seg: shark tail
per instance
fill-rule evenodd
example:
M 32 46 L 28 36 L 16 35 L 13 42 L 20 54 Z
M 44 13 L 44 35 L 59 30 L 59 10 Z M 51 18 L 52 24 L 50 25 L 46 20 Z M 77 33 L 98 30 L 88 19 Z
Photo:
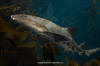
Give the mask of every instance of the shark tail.
M 98 48 L 87 50 L 85 50 L 85 54 L 88 56 L 89 56 L 94 53 L 100 50 L 100 47 Z

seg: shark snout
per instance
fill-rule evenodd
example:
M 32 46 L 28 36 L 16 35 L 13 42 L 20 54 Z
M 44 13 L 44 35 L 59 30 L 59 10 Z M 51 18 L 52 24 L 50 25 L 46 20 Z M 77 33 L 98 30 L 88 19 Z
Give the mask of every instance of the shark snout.
M 11 19 L 15 20 L 16 19 L 14 15 L 11 15 Z

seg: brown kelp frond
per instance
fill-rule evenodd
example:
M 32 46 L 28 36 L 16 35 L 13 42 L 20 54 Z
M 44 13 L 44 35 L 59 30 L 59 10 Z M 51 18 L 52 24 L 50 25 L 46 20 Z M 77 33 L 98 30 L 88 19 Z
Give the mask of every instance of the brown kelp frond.
M 84 66 L 100 66 L 100 59 L 98 58 L 96 59 L 94 59 L 89 61 L 85 63 L 84 62 Z
M 24 32 L 20 32 L 16 30 L 12 27 L 10 27 L 12 26 L 8 24 L 4 19 L 0 17 L 0 32 L 5 32 L 6 33 L 6 37 L 13 38 L 16 36 L 22 39 L 29 36 L 29 34 Z
M 17 65 L 15 66 L 20 65 L 26 64 L 31 65 L 37 64 L 36 63 L 36 61 L 40 61 L 40 60 L 39 56 L 40 57 L 39 53 L 37 49 L 37 44 L 33 41 L 38 39 L 36 37 L 36 36 L 29 34 L 25 32 L 21 32 L 12 27 L 10 24 L 1 17 L 0 18 L 0 57 L 1 57 L 0 60 L 4 61 L 1 59 L 2 58 L 3 58 L 5 62 L 0 62 L 0 66 L 1 64 L 2 66 L 6 63 L 8 66 L 9 64 L 14 66 Z M 23 42 L 29 38 L 29 37 L 33 38 L 28 42 L 30 43 L 27 43 Z
M 65 61 L 66 64 L 64 65 L 69 66 L 79 66 L 78 62 L 74 60 L 70 59 L 67 57 L 65 58 L 66 62 Z
M 51 43 L 48 43 L 44 45 L 43 48 L 43 54 L 45 61 L 56 61 L 55 57 L 57 53 L 59 56 L 60 54 L 60 49 L 58 48 L 57 47 L 55 44 Z

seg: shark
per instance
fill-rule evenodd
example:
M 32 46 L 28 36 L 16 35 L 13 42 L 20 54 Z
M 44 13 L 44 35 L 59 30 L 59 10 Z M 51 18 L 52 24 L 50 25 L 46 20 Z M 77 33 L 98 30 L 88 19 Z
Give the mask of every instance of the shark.
M 92 49 L 87 49 L 89 50 L 82 48 L 85 46 L 85 42 L 84 42 L 79 45 L 77 44 L 75 40 L 74 40 L 72 36 L 76 29 L 75 27 L 69 28 L 64 27 L 60 26 L 53 22 L 49 20 L 39 17 L 25 14 L 14 14 L 16 15 L 11 15 L 11 19 L 16 21 L 16 22 L 24 25 L 25 26 L 26 26 L 32 30 L 30 31 L 35 31 L 36 32 L 41 36 L 46 38 L 58 45 L 62 47 L 63 49 L 64 47 L 64 51 L 69 51 L 74 53 L 78 53 L 80 55 L 86 54 L 84 55 L 89 56 L 94 53 L 100 50 L 100 47 Z

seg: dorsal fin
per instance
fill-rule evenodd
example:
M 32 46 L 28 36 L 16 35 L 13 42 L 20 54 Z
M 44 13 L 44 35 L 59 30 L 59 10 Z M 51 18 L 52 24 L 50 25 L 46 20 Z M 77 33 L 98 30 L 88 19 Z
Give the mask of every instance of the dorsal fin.
M 68 30 L 71 34 L 72 35 L 76 32 L 77 28 L 75 27 L 71 27 L 73 28 L 68 28 Z
M 69 31 L 72 36 L 76 31 L 77 27 L 71 27 L 69 28 L 63 28 L 68 31 Z

